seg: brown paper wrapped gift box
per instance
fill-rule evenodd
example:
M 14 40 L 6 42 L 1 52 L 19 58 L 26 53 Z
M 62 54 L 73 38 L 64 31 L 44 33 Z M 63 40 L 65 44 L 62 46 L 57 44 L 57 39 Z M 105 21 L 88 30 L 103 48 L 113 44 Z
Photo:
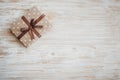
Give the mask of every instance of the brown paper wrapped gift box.
M 41 12 L 39 12 L 41 11 L 37 9 L 39 8 L 34 7 L 30 9 L 29 9 L 24 16 L 23 15 L 20 19 L 16 20 L 17 21 L 13 23 L 11 28 L 10 29 L 11 31 L 22 44 L 26 47 L 27 47 L 33 43 L 33 40 L 38 38 L 42 36 L 41 35 L 45 33 L 50 27 L 51 26 L 46 16 L 47 15 L 45 15 Z

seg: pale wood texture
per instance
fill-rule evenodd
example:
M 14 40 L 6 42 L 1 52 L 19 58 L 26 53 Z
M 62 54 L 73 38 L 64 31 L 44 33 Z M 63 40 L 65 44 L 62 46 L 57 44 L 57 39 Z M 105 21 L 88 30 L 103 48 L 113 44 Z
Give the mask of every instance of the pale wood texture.
M 0 0 L 0 80 L 120 80 L 120 0 Z M 23 15 L 25 11 L 33 6 L 37 6 L 40 10 L 41 7 L 48 16 L 52 24 L 52 29 L 43 36 L 36 42 L 28 48 L 23 47 L 12 34 L 9 33 L 10 24 L 22 15 Z

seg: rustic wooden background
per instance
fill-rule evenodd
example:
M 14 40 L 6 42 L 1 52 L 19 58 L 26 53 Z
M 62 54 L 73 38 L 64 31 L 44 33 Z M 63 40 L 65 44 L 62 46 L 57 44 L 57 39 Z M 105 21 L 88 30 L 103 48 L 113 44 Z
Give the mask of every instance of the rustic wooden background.
M 0 80 L 120 80 L 120 0 L 0 0 Z M 24 14 L 25 11 L 36 5 L 39 9 L 41 8 L 48 16 L 50 22 L 51 20 L 52 28 L 45 35 L 33 44 L 28 48 L 23 47 L 9 31 L 10 24 L 14 21 L 19 17 Z

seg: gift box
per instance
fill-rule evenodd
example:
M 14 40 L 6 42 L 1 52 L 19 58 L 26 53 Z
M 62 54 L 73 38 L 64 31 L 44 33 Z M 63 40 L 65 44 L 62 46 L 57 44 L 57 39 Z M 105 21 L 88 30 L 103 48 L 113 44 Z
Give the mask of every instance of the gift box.
M 12 27 L 10 29 L 11 31 L 22 44 L 26 47 L 30 46 L 33 42 L 34 41 L 35 41 L 43 35 L 50 27 L 51 26 L 48 20 L 46 15 L 39 10 L 38 8 L 34 7 L 33 8 L 28 10 L 25 15 L 24 15 L 18 19 L 13 23 L 12 22 Z

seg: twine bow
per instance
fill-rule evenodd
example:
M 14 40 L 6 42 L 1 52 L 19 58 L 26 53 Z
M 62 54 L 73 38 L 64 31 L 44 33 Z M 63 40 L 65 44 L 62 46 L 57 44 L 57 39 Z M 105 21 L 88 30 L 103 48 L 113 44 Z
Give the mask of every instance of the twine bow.
M 38 28 L 39 27 L 39 28 L 43 28 L 43 26 L 42 25 L 35 25 L 46 16 L 43 14 L 40 17 L 35 20 L 34 19 L 31 19 L 31 21 L 30 22 L 25 18 L 25 16 L 23 16 L 21 17 L 22 19 L 26 24 L 29 27 L 26 29 L 26 28 L 21 28 L 21 32 L 23 32 L 16 38 L 21 39 L 26 33 L 29 32 L 29 35 L 30 35 L 32 41 L 35 37 L 34 37 L 34 34 L 36 35 L 37 37 L 39 37 L 40 39 L 41 36 L 39 33 L 35 28 Z M 35 33 L 33 34 L 33 33 Z

